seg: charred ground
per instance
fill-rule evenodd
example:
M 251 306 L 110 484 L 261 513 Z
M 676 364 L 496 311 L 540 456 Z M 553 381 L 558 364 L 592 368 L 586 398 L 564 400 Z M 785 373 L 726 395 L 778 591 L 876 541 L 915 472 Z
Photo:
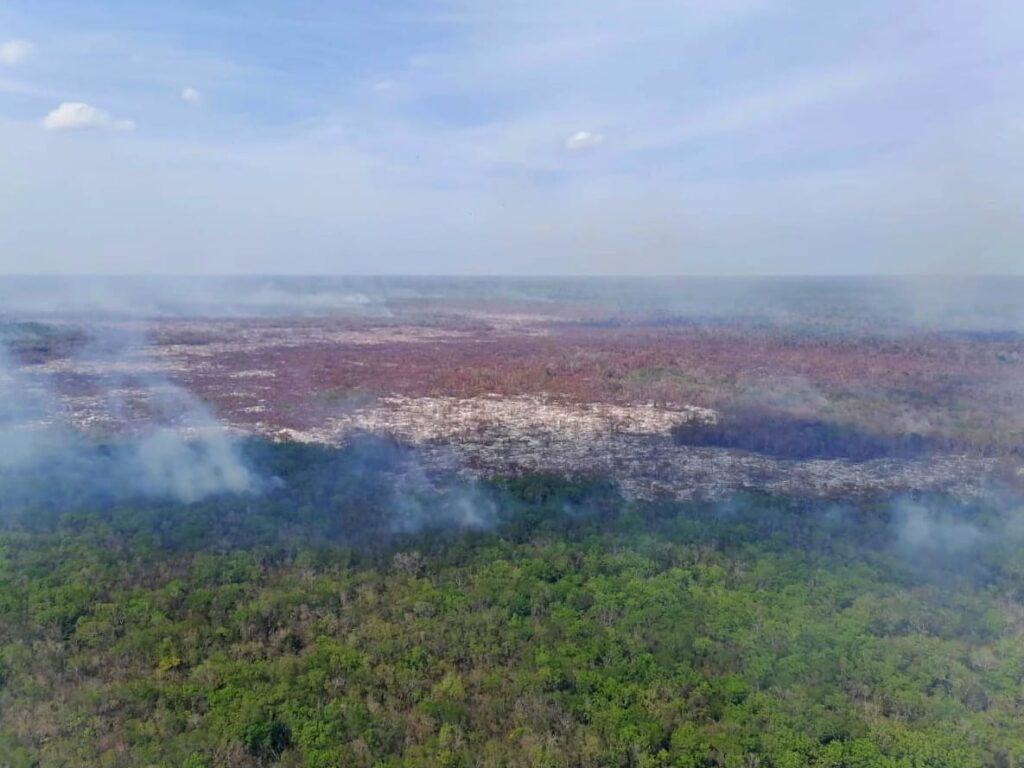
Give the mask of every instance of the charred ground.
M 180 384 L 206 404 L 232 429 L 273 439 L 337 444 L 354 431 L 379 431 L 424 449 L 429 464 L 458 466 L 482 474 L 535 471 L 611 473 L 632 496 L 720 494 L 751 487 L 824 495 L 878 490 L 936 490 L 975 494 L 992 479 L 1017 483 L 1024 432 L 1024 342 L 1012 311 L 998 323 L 978 309 L 912 322 L 862 286 L 829 283 L 835 301 L 809 301 L 813 287 L 768 283 L 759 302 L 746 281 L 718 299 L 675 311 L 658 292 L 645 307 L 639 287 L 608 295 L 601 285 L 554 285 L 539 296 L 525 284 L 476 298 L 457 280 L 442 299 L 442 284 L 423 283 L 418 297 L 400 280 L 386 297 L 320 315 L 252 314 L 242 317 L 106 317 L 98 330 L 67 317 L 7 326 L 12 348 L 35 381 L 50 383 L 60 392 L 72 420 L 92 431 L 117 432 L 126 416 L 143 419 L 151 412 L 148 382 L 157 377 Z M 145 339 L 121 355 L 96 356 L 87 337 L 112 333 Z M 106 405 L 105 392 L 119 391 L 116 414 Z M 994 331 L 972 327 L 983 322 L 997 323 Z
M 857 766 L 1012 766 L 1022 763 L 1024 596 L 1022 498 L 1024 339 L 1013 322 L 993 322 L 991 306 L 913 313 L 859 284 L 759 284 L 685 295 L 682 309 L 647 285 L 609 294 L 605 284 L 461 283 L 398 281 L 373 298 L 348 286 L 289 305 L 276 286 L 185 311 L 169 300 L 128 302 L 131 312 L 45 312 L 0 326 L 6 350 L 0 381 L 0 765 L 200 768 L 286 766 Z M 1020 295 L 995 314 L 1018 320 Z

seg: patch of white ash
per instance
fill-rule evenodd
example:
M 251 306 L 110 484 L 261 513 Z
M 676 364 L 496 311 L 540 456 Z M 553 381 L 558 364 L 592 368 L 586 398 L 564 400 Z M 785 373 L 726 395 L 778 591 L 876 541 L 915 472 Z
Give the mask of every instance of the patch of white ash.
M 337 435 L 357 430 L 388 433 L 400 439 L 415 443 L 458 440 L 483 433 L 500 433 L 509 437 L 525 439 L 544 437 L 592 438 L 601 435 L 622 434 L 645 435 L 667 435 L 679 424 L 691 421 L 714 421 L 716 414 L 713 410 L 692 406 L 668 408 L 649 403 L 624 405 L 598 402 L 577 402 L 540 396 L 521 396 L 507 397 L 493 394 L 468 398 L 394 396 L 383 398 L 372 406 L 351 409 L 332 419 L 331 427 Z
M 774 493 L 832 497 L 915 490 L 940 491 L 967 498 L 983 493 L 995 463 L 989 459 L 944 454 L 917 460 L 884 459 L 860 462 L 840 459 L 786 460 L 734 450 L 677 445 L 670 434 L 674 426 L 690 420 L 714 421 L 716 412 L 699 407 L 667 408 L 651 404 L 631 405 L 574 402 L 544 397 L 505 397 L 489 395 L 470 398 L 438 397 L 386 397 L 371 406 L 355 408 L 338 415 L 314 429 L 275 429 L 262 425 L 276 439 L 336 443 L 355 431 L 381 432 L 421 448 L 425 465 L 438 471 L 451 471 L 454 461 L 464 473 L 485 475 L 524 471 L 601 474 L 616 479 L 628 497 L 649 499 L 664 495 L 680 498 L 723 497 L 742 489 L 756 489 Z

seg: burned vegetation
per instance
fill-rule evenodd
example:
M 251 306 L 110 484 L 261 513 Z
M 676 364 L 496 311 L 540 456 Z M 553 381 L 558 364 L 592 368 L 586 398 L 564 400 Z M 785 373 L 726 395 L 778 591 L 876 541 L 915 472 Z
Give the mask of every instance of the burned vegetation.
M 162 316 L 15 318 L 3 327 L 0 420 L 0 767 L 63 767 L 590 766 L 718 768 L 737 766 L 1010 766 L 1022 763 L 1024 563 L 1024 343 L 1016 333 L 901 325 L 899 310 L 860 315 L 846 285 L 829 284 L 824 305 L 790 284 L 772 301 L 733 312 L 706 300 L 694 314 L 641 306 L 650 293 L 628 286 L 617 299 L 599 285 L 507 285 L 514 298 L 477 295 L 495 288 L 424 283 L 421 297 L 397 280 L 398 298 L 345 300 L 346 312 L 290 314 L 275 290 L 273 312 L 239 317 L 246 296 L 234 294 L 231 316 L 198 316 L 161 302 Z
M 748 408 L 726 411 L 710 422 L 687 422 L 674 427 L 672 433 L 676 442 L 682 445 L 740 450 L 791 460 L 826 459 L 845 459 L 856 461 L 883 459 L 916 459 L 941 451 L 948 453 L 967 447 L 918 433 L 903 433 L 889 434 L 869 432 L 853 424 L 835 423 L 818 418 L 797 416 L 781 411 Z

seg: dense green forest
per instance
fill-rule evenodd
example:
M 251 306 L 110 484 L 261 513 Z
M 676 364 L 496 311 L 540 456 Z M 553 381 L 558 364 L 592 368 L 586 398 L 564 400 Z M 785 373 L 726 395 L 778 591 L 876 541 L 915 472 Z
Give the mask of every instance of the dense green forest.
M 221 766 L 671 766 L 903 768 L 1024 765 L 1024 544 L 1014 502 L 966 505 L 941 498 L 879 499 L 843 504 L 749 494 L 723 502 L 631 502 L 601 479 L 530 476 L 398 491 L 393 471 L 409 459 L 398 446 L 383 443 L 340 450 L 293 445 L 249 445 L 249 457 L 270 482 L 258 495 L 217 497 L 191 504 L 102 498 L 60 488 L 6 517 L 0 536 L 0 767 Z

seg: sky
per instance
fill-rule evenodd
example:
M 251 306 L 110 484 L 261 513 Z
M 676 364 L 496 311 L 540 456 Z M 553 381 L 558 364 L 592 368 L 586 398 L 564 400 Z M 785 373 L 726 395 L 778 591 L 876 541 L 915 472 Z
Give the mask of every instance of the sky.
M 0 0 L 0 273 L 549 274 L 717 274 L 1024 273 L 1024 5 L 1017 0 L 854 0 L 842 3 L 811 0 L 519 0 L 510 4 L 477 0 L 134 2 L 126 0 Z

